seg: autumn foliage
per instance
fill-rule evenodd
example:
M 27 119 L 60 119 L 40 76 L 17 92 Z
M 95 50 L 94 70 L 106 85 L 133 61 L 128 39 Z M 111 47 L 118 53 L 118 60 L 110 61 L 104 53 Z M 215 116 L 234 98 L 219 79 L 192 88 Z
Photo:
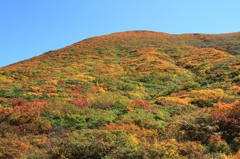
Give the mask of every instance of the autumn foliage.
M 239 157 L 240 153 L 240 86 L 240 50 L 239 43 L 240 37 L 239 33 L 209 35 L 205 34 L 185 34 L 177 35 L 147 31 L 130 31 L 89 38 L 60 49 L 47 52 L 39 56 L 4 67 L 0 69 L 0 158 L 112 158 L 207 158 L 227 158 L 234 159 Z

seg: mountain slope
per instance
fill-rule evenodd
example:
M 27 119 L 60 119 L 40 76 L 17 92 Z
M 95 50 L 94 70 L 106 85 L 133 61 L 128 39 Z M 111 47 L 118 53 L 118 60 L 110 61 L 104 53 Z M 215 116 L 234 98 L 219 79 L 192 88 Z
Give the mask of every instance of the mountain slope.
M 0 69 L 0 97 L 1 145 L 16 145 L 14 146 L 0 146 L 0 156 L 7 155 L 20 158 L 26 156 L 34 158 L 39 155 L 49 158 L 64 156 L 68 158 L 75 158 L 81 156 L 88 158 L 138 158 L 143 155 L 150 158 L 159 157 L 171 158 L 188 157 L 200 158 L 209 154 L 232 157 L 239 149 L 239 123 L 240 65 L 240 33 L 211 35 L 203 34 L 188 34 L 176 35 L 147 31 L 130 31 L 89 38 L 58 50 L 47 52 L 40 56 L 4 67 Z M 195 145 L 194 151 L 190 148 Z

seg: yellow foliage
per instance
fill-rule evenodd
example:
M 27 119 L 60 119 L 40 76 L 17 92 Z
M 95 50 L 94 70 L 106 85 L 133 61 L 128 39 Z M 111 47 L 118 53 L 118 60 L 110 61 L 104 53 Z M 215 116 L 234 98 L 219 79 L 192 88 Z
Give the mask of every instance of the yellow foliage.
M 154 138 L 153 143 L 153 147 L 157 149 L 160 149 L 160 145 L 158 140 L 156 139 L 158 138 Z
M 175 140 L 177 139 L 172 138 L 172 139 L 165 140 L 159 143 L 159 147 L 160 151 L 164 154 L 164 157 L 171 158 L 179 158 L 179 154 L 178 150 L 179 152 L 178 146 L 179 148 L 179 143 Z
M 60 95 L 56 93 L 48 93 L 47 96 L 50 97 L 58 97 Z
M 130 91 L 128 92 L 127 92 L 129 96 L 130 96 L 135 99 L 142 99 L 144 96 L 145 95 L 140 92 L 136 92 L 138 93 Z
M 130 106 L 128 106 L 126 107 L 127 111 L 131 112 L 135 112 L 135 110 Z
M 55 85 L 57 85 L 58 81 L 59 80 L 51 80 L 51 83 Z
M 127 138 L 131 146 L 135 149 L 137 149 L 138 143 L 139 145 L 139 140 L 137 139 L 136 134 L 130 134 L 130 136 L 129 134 Z
M 106 93 L 105 89 L 101 87 L 96 86 L 97 93 Z
M 27 93 L 23 95 L 26 97 L 32 97 L 30 98 L 34 97 L 32 98 L 39 97 L 43 94 L 40 92 L 41 93 L 28 92 Z
M 4 76 L 0 75 L 0 83 L 2 83 L 6 82 L 7 78 Z
M 41 91 L 41 88 L 37 86 L 31 86 L 31 90 L 34 92 L 38 92 Z
M 65 92 L 61 92 L 60 94 L 59 92 L 59 96 L 64 98 L 69 97 L 69 94 Z
M 220 100 L 226 98 L 227 96 L 222 89 L 215 89 L 211 90 L 194 90 L 191 92 L 193 96 L 193 99 L 197 101 L 205 101 L 216 100 Z
M 229 154 L 231 155 L 227 155 L 223 154 L 221 157 L 223 159 L 239 159 L 240 157 L 240 149 L 235 155 Z
M 26 76 L 22 76 L 21 79 L 23 81 L 27 81 L 29 78 Z
M 235 94 L 240 94 L 240 86 L 234 86 L 229 89 Z M 240 79 L 240 78 L 239 77 L 239 79 Z
M 59 80 L 50 80 L 45 82 L 47 83 L 45 84 L 53 85 L 57 85 L 58 81 Z
M 191 98 L 187 97 L 183 98 L 177 97 L 159 97 L 158 100 L 164 101 L 168 103 L 168 102 L 176 104 L 185 105 L 190 105 L 190 104 L 192 100 Z
M 89 82 L 94 80 L 96 78 L 91 76 L 84 74 L 86 73 L 80 73 L 72 77 L 75 79 L 80 79 L 84 82 Z

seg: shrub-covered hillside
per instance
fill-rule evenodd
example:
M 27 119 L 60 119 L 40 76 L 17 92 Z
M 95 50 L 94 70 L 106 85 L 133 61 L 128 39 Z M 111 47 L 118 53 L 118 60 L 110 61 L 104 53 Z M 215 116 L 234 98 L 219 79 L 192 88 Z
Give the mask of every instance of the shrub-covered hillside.
M 102 158 L 106 159 L 125 158 L 133 159 L 138 158 L 175 158 L 187 159 L 192 158 L 224 158 L 237 159 L 240 155 L 240 33 L 211 35 L 203 34 L 186 34 L 176 35 L 147 31 L 130 31 L 89 38 L 58 50 L 50 51 L 39 56 L 4 67 L 0 69 L 0 158 L 41 159 L 57 159 Z

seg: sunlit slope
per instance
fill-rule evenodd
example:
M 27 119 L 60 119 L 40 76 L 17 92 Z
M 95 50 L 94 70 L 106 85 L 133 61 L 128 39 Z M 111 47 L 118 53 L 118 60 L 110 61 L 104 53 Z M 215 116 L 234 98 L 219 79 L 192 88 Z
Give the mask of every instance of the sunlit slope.
M 130 31 L 89 38 L 60 49 L 47 52 L 39 56 L 4 67 L 0 69 L 0 158 L 67 158 L 71 159 L 78 158 L 185 158 L 209 159 L 213 157 L 236 159 L 240 154 L 239 146 L 240 138 L 240 46 L 240 33 L 222 34 L 181 34 L 177 35 L 147 31 Z
M 8 66 L 2 69 L 2 76 L 5 76 L 14 83 L 16 81 L 24 87 L 26 85 L 39 86 L 42 88 L 37 93 L 43 95 L 47 95 L 47 91 L 45 87 L 59 87 L 55 89 L 68 89 L 69 81 L 81 83 L 85 83 L 88 87 L 86 91 L 91 91 L 91 88 L 96 87 L 96 83 L 100 84 L 105 90 L 126 91 L 116 87 L 122 84 L 125 85 L 133 84 L 131 91 L 139 92 L 136 88 L 140 83 L 151 92 L 150 94 L 155 95 L 164 90 L 170 85 L 181 83 L 185 81 L 190 82 L 196 82 L 204 87 L 206 83 L 201 80 L 195 81 L 199 78 L 207 79 L 210 83 L 213 81 L 220 81 L 224 79 L 235 82 L 238 81 L 239 69 L 239 51 L 238 46 L 240 35 L 239 33 L 218 35 L 191 34 L 181 35 L 174 35 L 162 33 L 143 31 L 128 32 L 118 33 L 102 36 L 87 39 L 64 48 L 54 51 L 50 51 L 40 56 Z M 33 92 L 30 87 L 23 93 Z M 65 84 L 61 86 L 57 83 L 61 81 Z M 55 80 L 55 85 L 50 82 Z M 7 87 L 12 87 L 10 83 Z M 157 86 L 148 86 L 155 84 Z M 178 88 L 182 90 L 187 88 Z M 227 73 L 221 74 L 222 71 Z M 184 87 L 188 87 L 186 83 Z M 81 88 L 78 89 L 81 93 Z

